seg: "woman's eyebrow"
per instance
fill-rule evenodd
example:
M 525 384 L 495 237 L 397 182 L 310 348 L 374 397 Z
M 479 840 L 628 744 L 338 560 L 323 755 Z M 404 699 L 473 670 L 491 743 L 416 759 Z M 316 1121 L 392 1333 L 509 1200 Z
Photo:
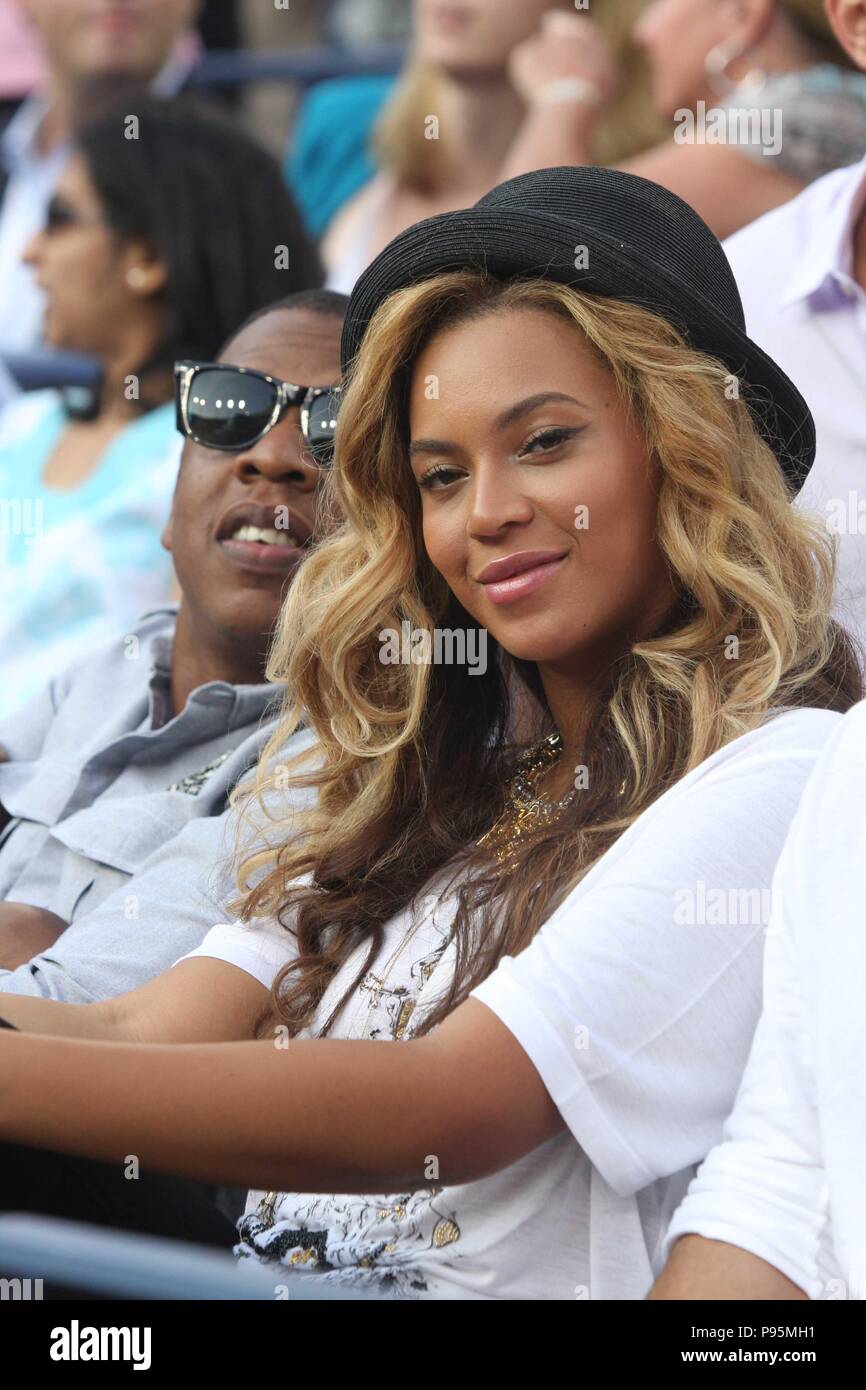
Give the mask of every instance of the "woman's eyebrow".
M 494 428 L 498 431 L 504 430 L 523 415 L 542 405 L 552 401 L 562 401 L 574 404 L 582 408 L 589 408 L 578 399 L 562 392 L 549 391 L 539 393 L 524 399 L 509 407 L 494 421 Z M 410 458 L 425 454 L 453 455 L 459 452 L 458 446 L 448 441 L 435 439 L 419 439 L 411 443 L 409 449 Z
M 409 458 L 427 454 L 452 455 L 458 453 L 458 447 L 453 443 L 447 441 L 434 439 L 421 439 L 412 442 L 409 447 Z
M 564 401 L 575 404 L 583 408 L 587 408 L 583 402 L 565 393 L 553 391 L 538 393 L 519 402 L 505 410 L 495 421 L 495 428 L 501 431 L 508 427 L 523 415 L 542 405 L 552 401 Z

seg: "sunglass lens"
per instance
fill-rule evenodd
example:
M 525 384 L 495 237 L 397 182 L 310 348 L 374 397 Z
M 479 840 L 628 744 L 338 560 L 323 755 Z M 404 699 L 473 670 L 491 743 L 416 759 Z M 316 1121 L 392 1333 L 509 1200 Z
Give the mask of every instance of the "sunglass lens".
M 195 439 L 207 446 L 226 449 L 242 449 L 254 441 L 266 427 L 273 413 L 276 397 L 276 387 L 254 376 L 227 370 L 213 369 L 199 372 L 193 380 L 187 403 L 187 416 L 190 431 Z
M 334 445 L 334 434 L 337 420 L 339 397 L 339 392 L 335 390 L 326 392 L 316 397 L 310 406 L 306 432 L 307 445 L 316 463 L 321 467 L 329 467 L 333 461 Z

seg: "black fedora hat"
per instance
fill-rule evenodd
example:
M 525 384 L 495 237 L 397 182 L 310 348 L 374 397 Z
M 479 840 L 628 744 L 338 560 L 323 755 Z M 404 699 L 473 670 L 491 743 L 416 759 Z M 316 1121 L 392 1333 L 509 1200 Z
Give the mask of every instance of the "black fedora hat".
M 342 369 L 350 368 L 372 315 L 389 294 L 453 269 L 480 269 L 499 279 L 539 276 L 573 285 L 586 292 L 613 297 L 653 310 L 681 330 L 692 346 L 721 360 L 737 379 L 760 432 L 775 453 L 793 494 L 800 488 L 815 457 L 815 424 L 805 400 L 782 369 L 747 336 L 742 305 L 733 273 L 718 239 L 689 205 L 663 187 L 637 176 L 597 166 L 567 166 L 533 171 L 498 185 L 471 208 L 441 214 L 413 225 L 393 239 L 360 276 L 351 295 L 342 336 Z

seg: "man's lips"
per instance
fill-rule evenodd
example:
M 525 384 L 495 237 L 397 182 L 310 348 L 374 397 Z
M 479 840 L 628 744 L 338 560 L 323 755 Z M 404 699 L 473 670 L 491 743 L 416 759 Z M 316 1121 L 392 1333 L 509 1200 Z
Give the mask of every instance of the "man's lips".
M 230 560 L 244 568 L 264 571 L 284 573 L 293 568 L 308 554 L 304 548 L 270 545 L 255 541 L 228 539 L 219 542 L 220 547 Z
M 226 556 L 234 563 L 244 568 L 260 571 L 284 573 L 298 564 L 305 557 L 312 535 L 312 526 L 300 513 L 282 503 L 268 505 L 246 501 L 227 509 L 217 526 L 214 538 Z M 244 533 L 253 528 L 263 534 L 257 537 Z
M 515 601 L 537 591 L 555 574 L 566 557 L 567 552 L 544 550 L 519 552 L 491 563 L 479 574 L 477 581 L 484 589 L 486 597 L 495 604 L 503 604 Z

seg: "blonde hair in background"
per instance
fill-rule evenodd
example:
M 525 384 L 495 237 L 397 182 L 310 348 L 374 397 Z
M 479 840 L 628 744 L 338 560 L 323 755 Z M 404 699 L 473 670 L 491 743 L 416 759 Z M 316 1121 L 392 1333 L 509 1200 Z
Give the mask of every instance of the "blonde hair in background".
M 745 399 L 730 399 L 728 366 L 688 346 L 674 327 L 645 309 L 546 280 L 503 282 L 461 270 L 394 293 L 379 307 L 368 328 L 341 406 L 330 492 L 344 519 L 298 570 L 281 615 L 268 673 L 291 691 L 279 727 L 262 754 L 254 787 L 244 789 L 236 804 L 258 806 L 289 779 L 318 791 L 317 805 L 294 820 L 281 845 L 245 856 L 239 870 L 240 916 L 293 917 L 299 956 L 275 984 L 274 1011 L 294 1031 L 308 1025 L 327 985 L 355 948 L 368 946 L 355 984 L 375 960 L 384 924 L 456 856 L 469 870 L 455 921 L 456 965 L 453 986 L 422 1026 L 433 1026 L 507 955 L 521 951 L 557 905 L 617 838 L 665 789 L 730 740 L 759 726 L 771 710 L 808 704 L 845 710 L 860 697 L 859 674 L 847 639 L 830 618 L 834 546 L 821 522 L 792 507 L 777 459 L 757 431 Z M 436 329 L 482 314 L 529 306 L 567 319 L 612 373 L 622 405 L 641 426 L 658 475 L 657 534 L 681 597 L 666 628 L 623 654 L 584 743 L 590 785 L 555 825 L 541 829 L 506 876 L 473 844 L 501 811 L 513 766 L 507 690 L 516 673 L 544 701 L 535 665 L 513 662 L 491 638 L 487 673 L 469 681 L 457 666 L 383 665 L 377 635 L 384 629 L 475 626 L 433 568 L 422 544 L 420 496 L 407 459 L 406 395 L 413 359 Z M 319 738 L 315 764 L 279 765 L 281 749 L 304 716 Z
M 374 129 L 373 147 L 379 168 L 410 185 L 434 191 L 447 177 L 452 161 L 461 159 L 461 151 L 450 148 L 446 131 L 436 140 L 425 139 L 425 119 L 438 111 L 441 88 L 447 79 L 419 57 L 411 57 Z M 592 158 L 595 163 L 612 164 L 628 158 L 662 139 L 667 130 L 653 112 L 645 66 L 641 54 L 631 40 L 631 28 L 645 6 L 645 0 L 593 0 L 587 13 L 599 24 L 613 46 L 624 72 L 620 93 L 598 122 L 592 144 Z M 548 8 L 562 8 L 575 14 L 573 0 L 561 0 Z

